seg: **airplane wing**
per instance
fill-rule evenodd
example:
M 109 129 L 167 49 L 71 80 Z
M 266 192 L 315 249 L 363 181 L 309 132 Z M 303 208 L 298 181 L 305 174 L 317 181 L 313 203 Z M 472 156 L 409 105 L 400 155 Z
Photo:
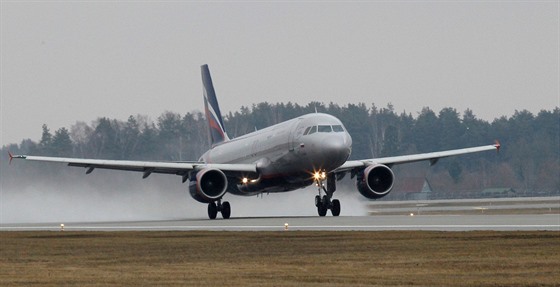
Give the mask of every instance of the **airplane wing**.
M 495 144 L 491 145 L 482 146 L 467 148 L 443 151 L 408 155 L 389 157 L 359 160 L 346 161 L 343 165 L 333 171 L 335 173 L 343 172 L 358 168 L 376 164 L 381 164 L 389 166 L 389 167 L 397 164 L 401 164 L 429 160 L 431 165 L 433 165 L 441 158 L 485 151 L 494 150 L 500 150 L 500 145 L 497 141 Z
M 14 159 L 22 159 L 32 161 L 52 162 L 59 163 L 64 163 L 69 166 L 82 167 L 87 168 L 87 175 L 97 168 L 102 169 L 125 170 L 130 171 L 143 172 L 143 179 L 153 173 L 174 174 L 176 175 L 187 176 L 189 171 L 194 170 L 199 170 L 205 168 L 216 168 L 221 170 L 226 173 L 256 173 L 257 169 L 255 164 L 209 164 L 202 162 L 168 162 L 146 161 L 109 160 L 68 158 L 19 155 L 14 155 L 10 154 L 10 162 Z

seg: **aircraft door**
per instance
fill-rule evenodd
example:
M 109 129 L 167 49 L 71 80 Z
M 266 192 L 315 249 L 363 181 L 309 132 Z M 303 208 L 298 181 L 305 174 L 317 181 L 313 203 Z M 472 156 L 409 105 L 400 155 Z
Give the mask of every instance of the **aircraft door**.
M 294 151 L 297 146 L 298 146 L 300 142 L 300 138 L 302 137 L 304 131 L 304 127 L 301 119 L 297 119 L 297 120 L 294 124 L 290 130 L 290 151 Z

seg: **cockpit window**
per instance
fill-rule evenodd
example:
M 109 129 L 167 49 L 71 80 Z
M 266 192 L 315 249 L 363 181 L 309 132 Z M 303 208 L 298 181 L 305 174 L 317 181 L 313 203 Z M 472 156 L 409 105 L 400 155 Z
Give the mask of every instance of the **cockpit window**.
M 329 126 L 331 125 L 318 125 L 320 126 L 315 126 L 307 127 L 304 132 L 303 135 L 307 135 L 312 134 L 318 132 L 322 133 L 339 132 L 344 132 L 344 129 L 342 125 L 335 125 Z
M 344 130 L 342 126 L 340 125 L 333 125 L 332 127 L 334 132 L 344 132 Z
M 316 132 L 317 132 L 317 127 L 316 126 L 312 126 L 308 134 L 312 134 Z
M 332 132 L 332 129 L 330 125 L 319 125 L 318 128 L 318 132 L 323 133 L 328 133 Z

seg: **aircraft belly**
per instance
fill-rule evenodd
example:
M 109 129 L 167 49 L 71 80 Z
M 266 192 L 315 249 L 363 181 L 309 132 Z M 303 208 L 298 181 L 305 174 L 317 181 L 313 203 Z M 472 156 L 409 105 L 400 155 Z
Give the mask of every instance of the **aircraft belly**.
M 285 192 L 306 187 L 313 183 L 310 169 L 297 164 L 300 157 L 292 151 L 281 152 L 268 154 L 269 157 L 260 159 L 257 164 L 259 168 L 259 179 L 255 182 L 244 184 L 238 184 L 239 195 L 245 195 L 249 196 L 261 193 L 270 193 Z
M 313 183 L 313 179 L 311 179 L 307 173 L 302 174 L 289 174 L 279 175 L 272 177 L 262 178 L 257 182 L 245 184 L 237 184 L 237 192 L 231 192 L 232 194 L 239 195 L 249 196 L 262 193 L 274 193 L 285 192 L 306 187 Z

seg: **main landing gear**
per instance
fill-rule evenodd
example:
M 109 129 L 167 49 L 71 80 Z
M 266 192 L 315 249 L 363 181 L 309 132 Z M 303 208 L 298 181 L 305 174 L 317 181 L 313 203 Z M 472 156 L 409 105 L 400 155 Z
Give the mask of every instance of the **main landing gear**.
M 208 203 L 208 215 L 210 219 L 216 219 L 218 211 L 219 212 L 221 212 L 224 219 L 229 219 L 231 214 L 231 207 L 229 202 L 225 201 L 222 203 L 220 198 L 217 202 L 212 202 Z
M 328 176 L 323 172 L 321 173 L 315 173 L 314 177 L 316 184 L 318 188 L 319 195 L 315 195 L 315 205 L 317 208 L 318 214 L 322 217 L 326 215 L 328 210 L 330 209 L 333 216 L 339 216 L 341 208 L 340 201 L 336 199 L 332 199 L 333 194 L 336 189 L 336 179 L 334 174 L 329 174 Z M 326 178 L 327 184 L 326 189 L 323 182 Z M 321 197 L 322 190 L 326 194 Z

